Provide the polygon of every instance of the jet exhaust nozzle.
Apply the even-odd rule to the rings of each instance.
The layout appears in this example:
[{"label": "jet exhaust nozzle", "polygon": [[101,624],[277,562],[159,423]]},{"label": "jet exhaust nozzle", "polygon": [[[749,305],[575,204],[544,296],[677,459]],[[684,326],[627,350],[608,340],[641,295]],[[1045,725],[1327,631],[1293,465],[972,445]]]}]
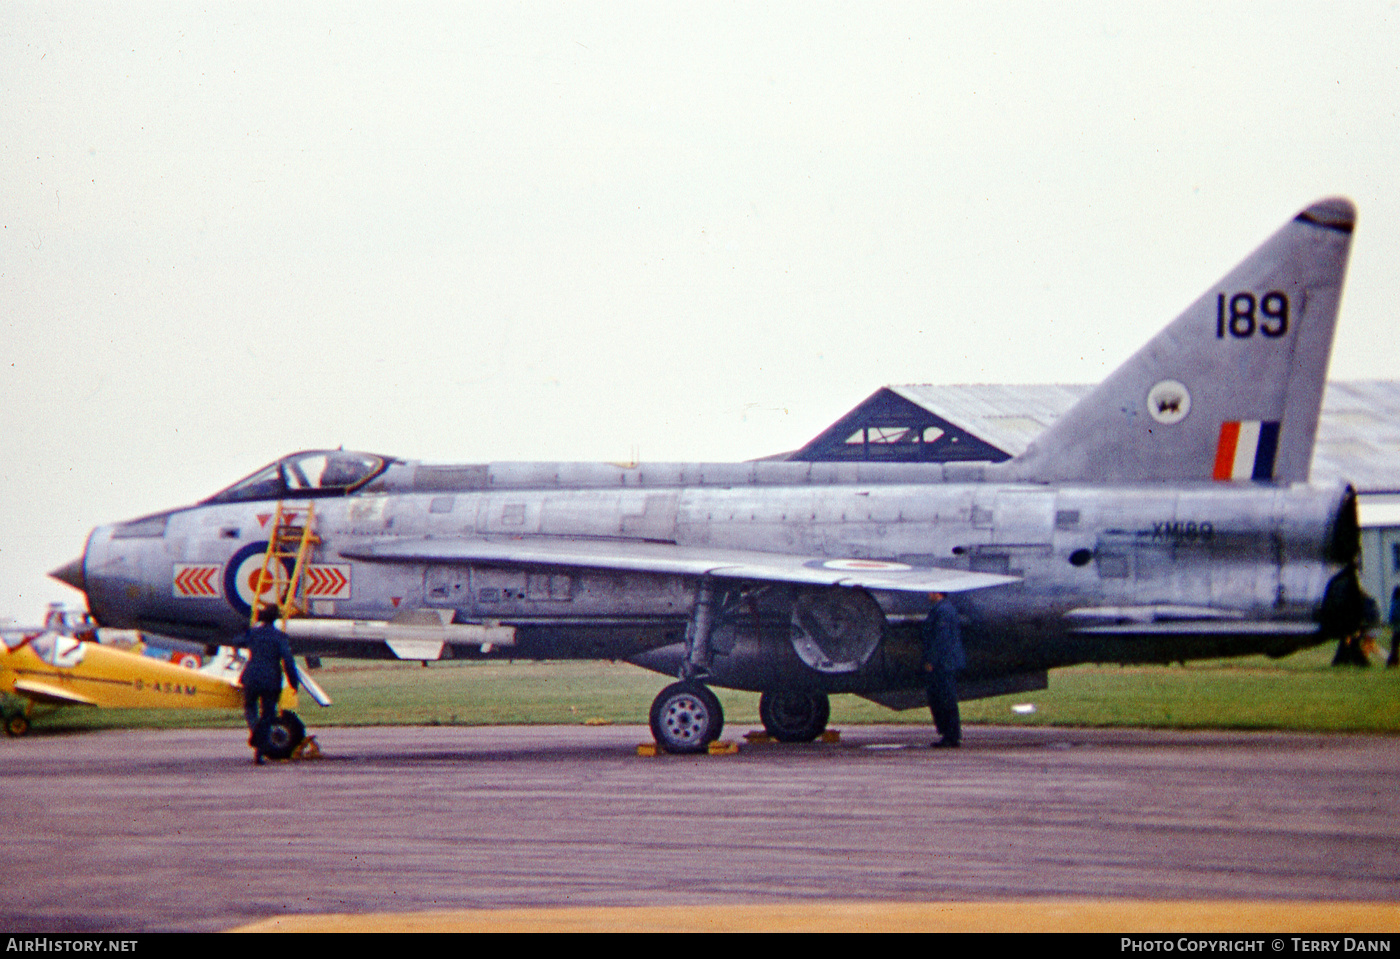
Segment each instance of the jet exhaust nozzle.
[{"label": "jet exhaust nozzle", "polygon": [[48,575],[53,578],[85,593],[84,557],[80,557],[52,571]]}]

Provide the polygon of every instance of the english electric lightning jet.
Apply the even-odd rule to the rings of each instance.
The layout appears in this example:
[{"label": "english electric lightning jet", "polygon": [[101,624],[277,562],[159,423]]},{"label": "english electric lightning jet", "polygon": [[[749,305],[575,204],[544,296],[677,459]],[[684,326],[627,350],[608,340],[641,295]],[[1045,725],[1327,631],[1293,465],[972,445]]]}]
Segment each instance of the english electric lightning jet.
[{"label": "english electric lightning jet", "polygon": [[729,464],[492,463],[447,466],[339,450],[293,453],[193,506],[96,528],[81,558],[51,574],[83,591],[97,622],[219,644],[232,642],[262,603],[280,603],[299,653],[424,660],[465,657],[622,659],[678,678],[656,697],[649,720],[660,745],[672,753],[702,750],[721,733],[722,713],[710,685],[759,691],[764,726],[780,740],[812,740],[826,727],[831,693],[854,693],[899,709],[924,702],[918,629],[934,591],[951,595],[963,618],[968,659],[963,698],[1044,688],[1048,669],[1083,662],[1150,663],[1260,653],[1280,655],[1352,632],[1366,615],[1355,566],[1359,535],[1352,490],[1306,486],[1355,213],[1345,199],[1327,199],[1305,208],[1013,460],[905,464],[763,461]]}]

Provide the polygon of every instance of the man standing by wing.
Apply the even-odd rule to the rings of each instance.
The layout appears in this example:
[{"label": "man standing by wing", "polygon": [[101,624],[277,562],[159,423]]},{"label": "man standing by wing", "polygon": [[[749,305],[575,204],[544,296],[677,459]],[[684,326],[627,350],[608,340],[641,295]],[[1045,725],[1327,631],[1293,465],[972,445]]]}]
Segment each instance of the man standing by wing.
[{"label": "man standing by wing", "polygon": [[928,702],[940,738],[931,744],[935,748],[956,748],[960,746],[961,733],[957,683],[957,675],[967,664],[961,640],[958,613],[944,593],[934,592],[928,595],[934,604],[922,626],[921,633]]}]

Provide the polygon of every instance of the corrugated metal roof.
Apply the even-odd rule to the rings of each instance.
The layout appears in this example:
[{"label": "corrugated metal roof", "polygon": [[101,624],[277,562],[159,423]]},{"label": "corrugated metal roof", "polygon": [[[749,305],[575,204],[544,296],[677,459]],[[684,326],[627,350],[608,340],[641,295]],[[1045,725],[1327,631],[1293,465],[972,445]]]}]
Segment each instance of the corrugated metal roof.
[{"label": "corrugated metal roof", "polygon": [[[1311,479],[1315,483],[1349,482],[1365,492],[1400,491],[1400,381],[1364,380],[1360,381],[1330,381],[1325,390]],[[1077,384],[1046,385],[966,384],[958,385],[891,385],[891,390],[1012,455],[1022,453],[1030,441],[1091,390],[1093,386]]]},{"label": "corrugated metal roof", "polygon": [[1036,385],[973,384],[948,386],[920,385],[891,386],[891,390],[1012,455],[1019,455],[1029,443],[1093,387],[1085,385]]}]

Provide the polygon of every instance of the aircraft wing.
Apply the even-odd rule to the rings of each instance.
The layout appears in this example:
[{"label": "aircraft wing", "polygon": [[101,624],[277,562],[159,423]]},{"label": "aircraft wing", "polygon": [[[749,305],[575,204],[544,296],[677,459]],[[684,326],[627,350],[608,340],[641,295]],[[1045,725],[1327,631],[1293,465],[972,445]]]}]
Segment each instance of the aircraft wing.
[{"label": "aircraft wing", "polygon": [[629,540],[593,540],[571,537],[530,536],[517,538],[421,539],[372,544],[341,552],[349,558],[373,561],[454,564],[475,563],[612,570],[821,585],[858,586],[866,589],[956,593],[1018,582],[1019,577],[872,559],[807,556]]},{"label": "aircraft wing", "polygon": [[15,693],[40,703],[63,706],[72,705],[84,705],[93,706],[98,705],[96,701],[61,687],[26,679],[18,679],[13,687]]}]

